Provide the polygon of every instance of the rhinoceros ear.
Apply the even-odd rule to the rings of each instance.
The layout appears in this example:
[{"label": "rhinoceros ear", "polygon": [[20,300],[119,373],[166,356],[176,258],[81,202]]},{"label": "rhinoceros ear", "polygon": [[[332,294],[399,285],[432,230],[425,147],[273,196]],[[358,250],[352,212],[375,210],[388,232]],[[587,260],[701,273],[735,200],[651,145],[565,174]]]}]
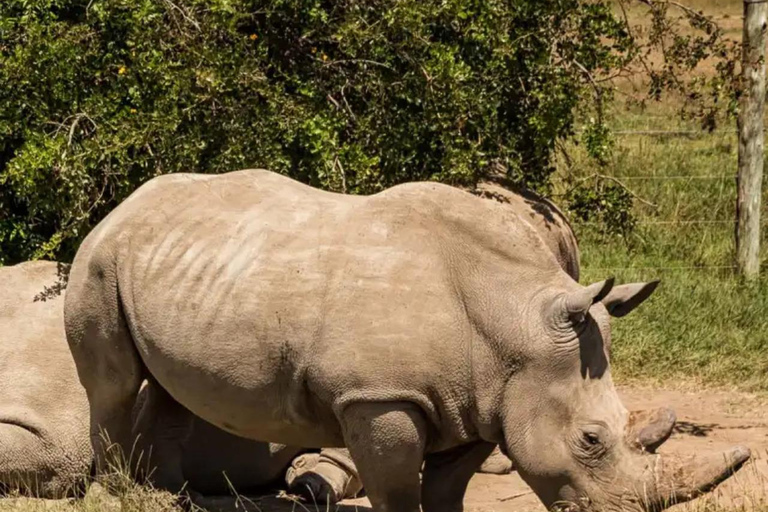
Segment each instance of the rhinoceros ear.
[{"label": "rhinoceros ear", "polygon": [[649,297],[657,287],[660,281],[658,280],[646,283],[635,283],[622,285],[614,287],[602,300],[602,301],[611,316],[618,317],[622,317],[629,313]]},{"label": "rhinoceros ear", "polygon": [[591,306],[597,302],[602,300],[606,297],[609,296],[614,283],[614,277],[607,280],[590,285],[579,290],[566,295],[564,301],[565,309],[571,322],[576,323],[583,321]]}]

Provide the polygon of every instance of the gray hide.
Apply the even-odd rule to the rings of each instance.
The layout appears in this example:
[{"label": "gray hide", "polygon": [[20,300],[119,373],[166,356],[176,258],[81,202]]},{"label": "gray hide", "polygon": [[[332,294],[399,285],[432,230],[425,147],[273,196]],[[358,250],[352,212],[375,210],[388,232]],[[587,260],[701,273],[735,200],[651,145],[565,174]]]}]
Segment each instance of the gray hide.
[{"label": "gray hide", "polygon": [[[89,435],[88,406],[85,391],[78,381],[75,366],[64,336],[62,293],[69,267],[53,262],[38,261],[0,268],[0,412],[0,494],[18,491],[35,497],[54,498],[69,496],[81,491],[89,473],[92,457]],[[332,502],[353,495],[360,487],[346,450],[329,449],[313,455],[302,455],[305,449],[252,441],[231,435],[195,417],[190,434],[184,442],[183,473],[193,487],[206,494],[229,494],[231,484],[239,492],[282,482],[291,466],[291,484],[301,484],[297,477],[309,478],[321,476],[331,488],[313,487],[317,497],[332,491]],[[150,395],[143,388],[136,413]]]},{"label": "gray hide", "polygon": [[142,186],[89,234],[75,257],[65,307],[66,333],[91,410],[91,438],[100,472],[108,458],[97,432],[103,429],[126,451],[132,444],[131,407],[144,375],[150,375],[157,392],[151,428],[143,433],[156,458],[155,483],[172,491],[182,490],[181,441],[192,425],[180,405],[221,429],[251,439],[311,447],[348,446],[375,511],[459,511],[470,476],[498,443],[504,447],[521,475],[547,507],[589,510],[657,510],[711,489],[751,456],[743,447],[686,461],[645,453],[631,441],[629,414],[618,399],[610,374],[610,311],[626,314],[650,294],[655,284],[615,286],[611,280],[584,287],[566,273],[532,227],[498,204],[443,185],[427,183],[404,184],[369,197],[354,197],[322,192],[266,171],[241,171],[218,176],[176,175],[159,177]]},{"label": "gray hide", "polygon": [[30,262],[10,267],[0,267],[0,492],[20,491],[24,493],[51,498],[67,496],[77,491],[88,475],[91,459],[91,448],[88,435],[88,406],[85,394],[78,380],[75,366],[64,338],[63,303],[55,288],[59,281],[57,264],[48,262]]}]

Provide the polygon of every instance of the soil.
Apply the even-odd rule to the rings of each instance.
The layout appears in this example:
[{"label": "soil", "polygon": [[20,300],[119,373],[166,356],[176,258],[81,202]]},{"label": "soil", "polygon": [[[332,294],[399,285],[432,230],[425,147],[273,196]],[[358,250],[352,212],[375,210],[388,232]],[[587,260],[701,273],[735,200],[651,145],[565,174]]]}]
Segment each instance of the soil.
[{"label": "soil", "polygon": [[[711,510],[705,500],[714,502],[725,509],[742,512],[759,509],[768,512],[768,396],[759,396],[727,391],[694,391],[632,387],[623,387],[619,391],[628,409],[632,410],[662,407],[671,407],[676,411],[678,420],[673,435],[661,449],[660,453],[699,453],[725,450],[736,445],[743,445],[752,449],[753,459],[733,477],[705,497],[691,503],[677,507],[678,512],[703,512]],[[472,480],[465,501],[465,512],[547,512],[516,473],[502,476],[477,474]],[[237,512],[248,511],[271,512],[309,512],[330,511],[347,512],[371,510],[368,499],[348,500],[337,506],[329,506],[303,503],[284,497],[271,495],[248,499],[227,497],[206,499],[203,504],[210,512]],[[48,502],[41,504],[41,500],[1,500],[0,509],[24,511],[53,510],[73,510],[68,507],[58,509],[56,503]],[[121,510],[118,502],[108,510]]]},{"label": "soil", "polygon": [[[715,500],[721,507],[753,509],[768,504],[768,399],[738,392],[720,391],[689,391],[632,387],[619,389],[628,410],[667,406],[676,410],[678,421],[673,436],[658,452],[699,453],[726,449],[735,445],[745,445],[752,450],[753,460],[734,476],[706,497],[690,504],[676,507],[681,510],[702,505],[701,500]],[[517,474],[502,476],[477,474],[472,480],[465,501],[465,511],[470,512],[546,512]],[[321,505],[293,503],[284,498],[264,497],[254,501],[263,512],[333,510]],[[344,501],[336,510],[343,512],[369,509],[369,502],[364,499]],[[226,509],[212,503],[211,509]]]}]

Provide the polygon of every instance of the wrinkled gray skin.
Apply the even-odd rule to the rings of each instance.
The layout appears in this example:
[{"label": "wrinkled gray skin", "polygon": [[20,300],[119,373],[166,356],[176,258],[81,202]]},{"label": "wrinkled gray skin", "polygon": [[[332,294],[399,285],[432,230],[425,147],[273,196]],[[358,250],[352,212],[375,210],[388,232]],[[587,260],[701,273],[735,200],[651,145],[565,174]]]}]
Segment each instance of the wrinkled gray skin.
[{"label": "wrinkled gray skin", "polygon": [[563,270],[575,281],[579,281],[580,273],[580,259],[578,245],[575,235],[565,215],[550,201],[530,191],[517,189],[502,176],[494,176],[479,184],[472,192],[481,197],[498,202],[501,206],[510,210],[519,218],[529,223],[537,233],[544,244],[551,252]]},{"label": "wrinkled gray skin", "polygon": [[[17,491],[41,498],[60,498],[80,492],[90,472],[92,453],[89,437],[88,403],[85,392],[80,384],[64,333],[62,288],[68,268],[53,262],[38,261],[0,268],[0,420],[0,494]],[[183,474],[197,490],[206,494],[229,494],[230,484],[240,492],[278,483],[289,473],[288,483],[301,492],[306,484],[315,484],[312,490],[323,498],[330,492],[333,501],[354,495],[361,487],[346,450],[328,449],[318,454],[304,454],[304,449],[247,440],[224,432],[195,417],[190,434],[183,447]],[[136,413],[146,404],[149,394],[144,391],[140,393]],[[225,472],[230,483],[221,475]]]},{"label": "wrinkled gray skin", "polygon": [[[522,219],[531,225],[566,273],[575,280],[579,281],[580,261],[577,240],[571,227],[563,213],[552,203],[546,199],[531,192],[517,189],[502,176],[494,176],[480,183],[472,192],[480,197],[496,201],[517,215],[516,221]],[[480,467],[480,473],[507,474],[514,470],[512,462],[496,448]]]},{"label": "wrinkled gray skin", "polygon": [[88,402],[78,380],[75,366],[64,338],[63,300],[39,300],[46,287],[57,283],[57,264],[48,262],[30,262],[11,267],[0,267],[0,379],[0,493],[18,490],[49,498],[58,498],[76,491],[88,475],[91,462],[91,448],[88,435]]},{"label": "wrinkled gray skin", "polygon": [[158,466],[153,476],[157,485],[176,492],[183,486],[180,442],[192,421],[177,412],[180,404],[217,427],[244,437],[290,445],[348,446],[375,511],[460,511],[468,480],[497,443],[502,445],[523,478],[547,506],[573,510],[646,510],[663,508],[669,498],[684,500],[712,488],[750,457],[742,447],[685,461],[643,452],[630,440],[629,414],[619,400],[610,377],[610,315],[624,316],[650,295],[656,283],[616,286],[610,281],[583,287],[566,274],[534,230],[501,205],[440,184],[416,183],[398,186],[369,197],[342,196],[319,191],[267,171],[243,171],[216,176],[174,175],[152,179],[117,208],[85,239],[74,261],[65,306],[66,333],[91,410],[91,436],[100,472],[108,455],[97,432],[102,428],[126,451],[132,442],[130,414],[138,388],[147,376],[158,391],[154,426],[144,439],[153,439]]}]

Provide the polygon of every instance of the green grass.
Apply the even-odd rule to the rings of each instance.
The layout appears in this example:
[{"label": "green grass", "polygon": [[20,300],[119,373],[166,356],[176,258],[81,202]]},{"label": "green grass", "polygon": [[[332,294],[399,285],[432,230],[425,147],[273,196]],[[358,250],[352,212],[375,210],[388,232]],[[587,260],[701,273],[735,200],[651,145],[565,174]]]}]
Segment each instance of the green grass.
[{"label": "green grass", "polygon": [[[567,150],[574,165],[569,170],[572,176],[587,176],[595,172],[617,177],[635,194],[656,207],[636,200],[634,210],[639,222],[635,231],[626,237],[605,234],[598,225],[575,224],[582,252],[583,282],[596,281],[612,275],[622,282],[662,279],[662,284],[652,299],[631,315],[614,322],[614,369],[619,378],[659,381],[669,385],[683,380],[753,390],[768,391],[768,279],[750,284],[744,282],[732,272],[735,251],[734,232],[738,143],[733,126],[726,126],[716,133],[690,137],[623,135],[617,137],[614,158],[607,167],[598,169],[588,161],[580,147],[571,144]],[[655,105],[648,111],[619,109],[612,124],[618,130],[696,130],[678,119],[671,105]],[[763,267],[768,275],[768,251],[763,250]],[[698,179],[705,176],[726,176],[726,179]],[[689,221],[716,221],[709,224],[690,224]],[[663,176],[685,177],[661,180]],[[560,176],[566,176],[564,164]]]},{"label": "green grass", "polygon": [[[694,138],[663,136],[622,135],[617,138],[615,158],[605,169],[595,169],[586,159],[580,148],[571,145],[568,150],[576,165],[569,171],[577,176],[586,176],[594,172],[631,178],[621,180],[634,193],[657,206],[652,208],[636,200],[635,212],[640,222],[635,232],[625,238],[604,234],[597,226],[576,225],[581,244],[584,281],[595,281],[614,274],[620,282],[661,279],[662,285],[650,302],[628,317],[614,322],[614,355],[615,371],[619,378],[657,381],[667,386],[685,382],[732,387],[753,391],[768,391],[768,277],[751,284],[745,283],[729,269],[735,262],[734,230],[736,186],[735,179],[699,179],[703,176],[736,176],[738,144],[733,123],[712,134],[702,134]],[[618,108],[613,121],[614,129],[624,131],[653,130],[696,130],[696,126],[679,120],[673,100],[646,108]],[[740,40],[742,4],[732,0],[680,0],[684,4],[714,16],[732,38]],[[638,3],[629,14],[634,20],[642,21],[646,9]],[[763,241],[768,243],[768,215],[764,214]],[[768,275],[768,250],[763,249],[763,273]],[[646,179],[661,176],[684,176],[690,179]],[[689,221],[714,221],[708,224],[696,224]],[[764,204],[768,206],[768,194],[764,194]]]}]

